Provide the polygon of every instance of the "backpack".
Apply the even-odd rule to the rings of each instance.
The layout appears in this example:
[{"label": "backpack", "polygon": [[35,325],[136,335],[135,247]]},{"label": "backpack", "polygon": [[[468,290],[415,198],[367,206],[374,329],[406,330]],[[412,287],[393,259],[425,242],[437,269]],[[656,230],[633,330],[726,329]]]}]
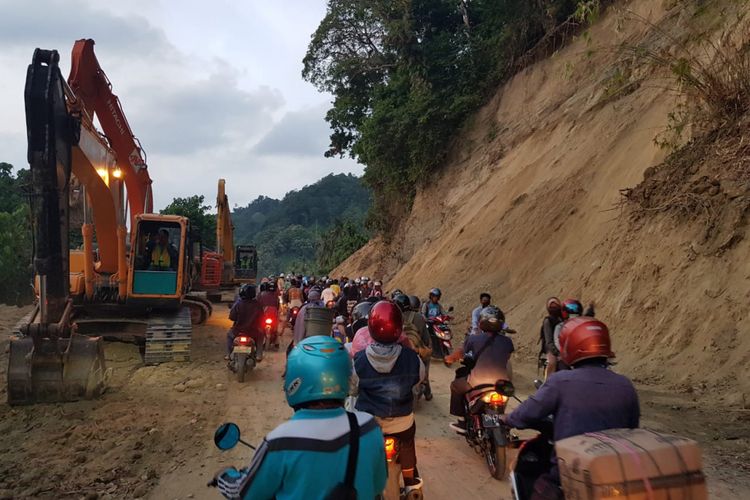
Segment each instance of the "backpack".
[{"label": "backpack", "polygon": [[411,311],[404,315],[403,328],[403,333],[410,341],[414,349],[420,356],[423,359],[430,356],[432,351],[423,341],[422,337],[413,322],[414,315],[418,313]]}]

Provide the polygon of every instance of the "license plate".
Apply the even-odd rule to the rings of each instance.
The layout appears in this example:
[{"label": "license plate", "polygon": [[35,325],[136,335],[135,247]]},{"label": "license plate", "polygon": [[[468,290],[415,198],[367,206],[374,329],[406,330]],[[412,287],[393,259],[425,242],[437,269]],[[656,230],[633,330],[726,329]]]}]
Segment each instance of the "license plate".
[{"label": "license plate", "polygon": [[501,415],[497,414],[483,414],[482,417],[483,428],[493,428],[500,427],[502,422],[501,421]]},{"label": "license plate", "polygon": [[250,354],[252,351],[252,347],[248,346],[235,346],[233,349],[233,353],[237,354],[239,353],[243,353]]}]

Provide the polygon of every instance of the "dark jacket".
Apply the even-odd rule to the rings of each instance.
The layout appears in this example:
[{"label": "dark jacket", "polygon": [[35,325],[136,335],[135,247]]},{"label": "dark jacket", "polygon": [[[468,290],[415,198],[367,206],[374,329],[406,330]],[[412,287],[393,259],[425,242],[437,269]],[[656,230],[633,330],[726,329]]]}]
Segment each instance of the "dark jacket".
[{"label": "dark jacket", "polygon": [[397,344],[384,345],[378,344],[372,344],[364,350],[357,353],[354,358],[354,368],[359,381],[359,394],[356,405],[357,410],[366,412],[381,418],[405,416],[413,413],[414,399],[412,388],[421,381],[423,367],[418,355],[411,349],[403,348]]},{"label": "dark jacket", "polygon": [[638,428],[640,413],[638,397],[632,382],[626,377],[615,373],[600,365],[585,365],[574,369],[553,373],[537,392],[524,402],[507,417],[508,424],[519,429],[532,428],[549,415],[554,417],[554,441],[581,434],[616,428]]},{"label": "dark jacket", "polygon": [[542,345],[541,352],[543,354],[550,353],[556,356],[559,356],[559,352],[554,341],[554,333],[556,325],[562,322],[562,317],[548,316],[544,318],[540,333],[540,337]]},{"label": "dark jacket", "polygon": [[234,322],[233,330],[235,334],[241,333],[254,334],[262,331],[262,322],[263,310],[261,305],[254,299],[249,300],[243,299],[235,303],[229,314],[229,319]]}]

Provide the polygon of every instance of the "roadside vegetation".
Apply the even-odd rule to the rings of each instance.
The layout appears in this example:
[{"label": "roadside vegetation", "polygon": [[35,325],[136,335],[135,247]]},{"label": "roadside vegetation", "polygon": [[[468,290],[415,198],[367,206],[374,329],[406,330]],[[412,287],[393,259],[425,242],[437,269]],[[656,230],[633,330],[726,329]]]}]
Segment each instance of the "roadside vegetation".
[{"label": "roadside vegetation", "polygon": [[364,181],[373,191],[374,199],[368,218],[369,228],[388,237],[398,221],[409,211],[418,185],[427,182],[440,166],[465,120],[495,92],[499,84],[532,60],[536,51],[551,51],[567,36],[594,19],[604,0],[476,0],[468,1],[442,0],[395,2],[388,0],[329,0],[327,14],[313,35],[304,62],[303,77],[321,89],[334,95],[333,105],[326,115],[332,130],[327,156],[351,155],[365,165]]}]

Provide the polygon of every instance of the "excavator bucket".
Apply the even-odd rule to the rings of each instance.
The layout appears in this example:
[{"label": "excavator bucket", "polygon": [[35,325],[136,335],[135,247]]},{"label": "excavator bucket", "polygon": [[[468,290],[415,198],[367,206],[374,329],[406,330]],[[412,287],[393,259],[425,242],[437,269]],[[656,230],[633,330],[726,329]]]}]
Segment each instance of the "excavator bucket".
[{"label": "excavator bucket", "polygon": [[106,388],[106,372],[102,338],[74,334],[67,338],[52,339],[40,339],[36,348],[31,337],[23,337],[12,339],[10,343],[8,375],[8,403],[12,405],[74,401],[94,398],[102,394]]}]

